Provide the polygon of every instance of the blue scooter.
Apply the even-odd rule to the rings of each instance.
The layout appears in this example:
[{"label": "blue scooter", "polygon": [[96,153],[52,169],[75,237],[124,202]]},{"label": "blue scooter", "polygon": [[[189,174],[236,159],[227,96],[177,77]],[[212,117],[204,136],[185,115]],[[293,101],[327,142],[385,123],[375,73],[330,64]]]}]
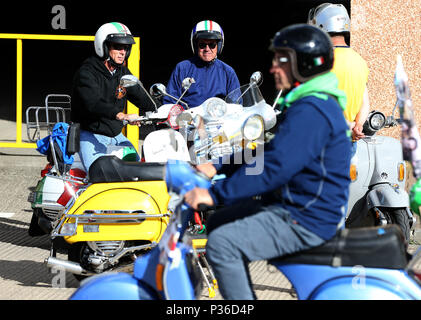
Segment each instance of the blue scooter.
[{"label": "blue scooter", "polygon": [[[268,261],[285,274],[295,289],[299,299],[356,299],[421,299],[421,273],[416,273],[415,266],[420,260],[420,249],[409,263],[404,244],[402,231],[395,225],[387,225],[382,227],[376,227],[341,230],[333,239],[318,247],[292,255]],[[170,192],[178,195],[176,212],[172,215],[171,220],[159,244],[147,254],[136,260],[133,275],[125,273],[103,274],[89,278],[82,283],[80,288],[70,297],[74,300],[157,299],[189,300],[196,298],[201,289],[201,277],[195,261],[197,257],[185,232],[194,211],[183,202],[184,194],[195,187],[210,188],[210,181],[186,162],[178,161],[171,161],[166,164],[166,174],[165,179]]]}]

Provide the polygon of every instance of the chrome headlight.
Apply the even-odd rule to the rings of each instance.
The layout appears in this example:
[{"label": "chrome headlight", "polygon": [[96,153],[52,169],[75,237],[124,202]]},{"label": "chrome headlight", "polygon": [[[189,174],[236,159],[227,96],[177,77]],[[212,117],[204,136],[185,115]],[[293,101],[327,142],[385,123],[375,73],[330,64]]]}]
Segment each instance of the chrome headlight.
[{"label": "chrome headlight", "polygon": [[264,130],[264,123],[262,117],[258,115],[253,115],[246,120],[244,125],[243,128],[243,134],[246,139],[251,140],[255,140],[261,136]]},{"label": "chrome headlight", "polygon": [[227,106],[224,100],[221,99],[216,97],[214,97],[205,101],[204,105],[204,109],[208,115],[212,118],[216,119],[222,117],[226,114],[227,110]]},{"label": "chrome headlight", "polygon": [[376,131],[380,130],[381,129],[385,126],[386,120],[385,116],[381,113],[379,112],[375,112],[370,116],[369,120],[369,124],[372,129]]}]

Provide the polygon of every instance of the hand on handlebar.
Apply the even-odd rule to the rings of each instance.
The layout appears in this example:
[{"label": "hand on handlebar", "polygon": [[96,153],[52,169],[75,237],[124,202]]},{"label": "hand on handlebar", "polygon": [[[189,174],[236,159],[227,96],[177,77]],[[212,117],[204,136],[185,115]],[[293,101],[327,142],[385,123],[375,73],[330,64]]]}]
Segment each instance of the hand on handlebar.
[{"label": "hand on handlebar", "polygon": [[212,178],[213,178],[216,173],[217,172],[215,168],[212,164],[213,163],[202,163],[204,164],[199,164],[195,166],[197,170],[205,174],[207,177]]},{"label": "hand on handlebar", "polygon": [[199,210],[203,209],[204,205],[211,207],[214,206],[214,202],[207,189],[199,188],[195,188],[190,191],[186,193],[184,198],[186,203],[195,210]]},{"label": "hand on handlebar", "polygon": [[123,112],[119,112],[116,116],[116,119],[124,122],[122,123],[125,125],[127,124],[140,126],[141,124],[141,122],[138,114],[124,114]]},{"label": "hand on handlebar", "polygon": [[360,139],[365,137],[364,133],[362,132],[363,130],[363,126],[358,124],[355,124],[355,121],[351,127],[352,140],[355,141],[359,140]]}]

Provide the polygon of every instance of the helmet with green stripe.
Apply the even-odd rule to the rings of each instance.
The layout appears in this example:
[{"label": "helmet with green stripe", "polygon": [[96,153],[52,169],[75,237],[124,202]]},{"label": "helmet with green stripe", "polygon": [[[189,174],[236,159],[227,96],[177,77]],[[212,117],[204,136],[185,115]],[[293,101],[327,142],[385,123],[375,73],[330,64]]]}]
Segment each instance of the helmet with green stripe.
[{"label": "helmet with green stripe", "polygon": [[99,28],[95,35],[94,45],[96,54],[101,58],[105,59],[109,59],[109,51],[108,44],[112,43],[125,44],[130,46],[126,53],[126,59],[128,59],[130,55],[131,49],[131,45],[135,43],[134,39],[130,31],[124,24],[116,22],[111,22],[103,25]]},{"label": "helmet with green stripe", "polygon": [[221,54],[224,44],[224,34],[222,29],[219,24],[214,21],[210,20],[204,20],[196,24],[191,33],[191,45],[193,53],[195,54],[198,52],[197,47],[197,39],[211,39],[218,40],[217,46],[218,46],[217,54]]}]

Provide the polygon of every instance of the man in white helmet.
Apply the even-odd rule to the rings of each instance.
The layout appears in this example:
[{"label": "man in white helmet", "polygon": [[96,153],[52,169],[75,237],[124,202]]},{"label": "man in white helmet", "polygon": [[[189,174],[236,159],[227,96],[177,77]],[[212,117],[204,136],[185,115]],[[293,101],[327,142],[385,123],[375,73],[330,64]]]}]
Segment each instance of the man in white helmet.
[{"label": "man in white helmet", "polygon": [[127,99],[139,108],[143,112],[155,109],[153,102],[139,85],[127,88],[120,87],[120,80],[123,75],[132,74],[126,66],[126,61],[130,55],[131,47],[135,42],[128,28],[123,23],[111,22],[101,26],[96,33],[94,44],[96,55],[85,60],[80,68],[76,73],[73,82],[71,120],[80,124],[81,129],[80,136],[80,158],[87,172],[94,161],[107,152],[107,146],[115,145],[133,147],[131,143],[122,133],[123,124],[122,119],[134,124],[133,120],[137,118],[138,114],[125,114],[124,110]]},{"label": "man in white helmet", "polygon": [[[339,81],[338,88],[346,92],[347,98],[347,104],[344,113],[345,118],[351,123],[352,137],[354,141],[358,140],[365,136],[362,132],[363,125],[369,113],[370,108],[368,94],[367,83],[369,71],[366,61],[346,43],[350,36],[350,19],[346,8],[341,4],[324,3],[310,10],[308,17],[308,24],[315,25],[325,31],[330,35],[334,48],[334,64],[332,70],[336,75]],[[356,144],[352,144],[355,152]]]},{"label": "man in white helmet", "polygon": [[[226,95],[240,86],[238,78],[233,68],[218,59],[224,47],[224,36],[223,31],[219,24],[211,20],[205,20],[196,24],[191,33],[191,45],[194,56],[177,64],[171,75],[167,87],[167,92],[174,97],[180,97],[183,91],[181,84],[183,79],[187,77],[193,77],[195,81],[182,99],[191,107],[197,107],[210,97],[216,97],[225,98]],[[172,99],[165,97],[163,103],[175,103]]]}]

